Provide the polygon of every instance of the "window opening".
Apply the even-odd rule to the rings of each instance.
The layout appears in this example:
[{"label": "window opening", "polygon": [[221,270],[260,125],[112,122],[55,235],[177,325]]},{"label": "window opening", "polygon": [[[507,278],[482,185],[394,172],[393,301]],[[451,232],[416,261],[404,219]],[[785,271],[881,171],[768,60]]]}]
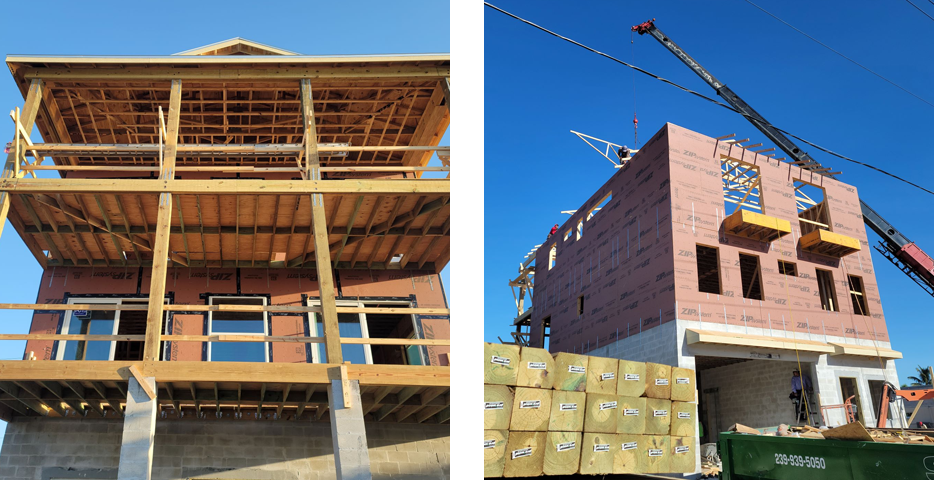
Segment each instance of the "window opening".
[{"label": "window opening", "polygon": [[566,231],[564,235],[563,240],[566,241],[571,237],[573,230],[570,230],[570,229]]},{"label": "window opening", "polygon": [[740,254],[739,258],[741,278],[743,290],[743,296],[750,299],[761,300],[763,299],[761,280],[761,275],[759,265],[759,257],[752,255]]},{"label": "window opening", "polygon": [[580,220],[577,226],[576,233],[576,240],[578,240],[582,238],[584,226],[584,221]]},{"label": "window opening", "polygon": [[797,275],[796,265],[795,263],[778,260],[778,269],[779,273],[788,276],[792,276],[796,277]]},{"label": "window opening", "polygon": [[796,179],[794,181],[794,195],[798,212],[801,234],[805,235],[819,229],[824,230],[831,231],[828,208],[826,204],[826,198],[824,188]]},{"label": "window opening", "polygon": [[[882,397],[883,388],[885,382],[882,380],[868,380],[868,384],[873,405],[872,415],[877,416],[880,409],[879,401]],[[896,418],[893,414],[890,402],[885,402],[888,409],[888,418],[892,419]]]},{"label": "window opening", "polygon": [[726,215],[730,215],[737,210],[745,210],[764,214],[761,194],[759,168],[754,165],[721,155],[721,171],[724,202]]},{"label": "window opening", "polygon": [[[417,338],[414,321],[412,315],[400,314],[366,314],[367,337],[372,338],[413,339]],[[423,365],[422,350],[418,345],[370,345],[372,363],[377,364]],[[396,307],[399,305],[368,305],[367,306]],[[345,361],[354,361],[347,358],[345,353]]]},{"label": "window opening", "polygon": [[[840,377],[839,379],[843,401],[844,401],[850,397],[854,397],[851,403],[858,406],[861,405],[859,391],[856,378],[848,377]],[[857,421],[864,422],[864,418],[861,408],[856,408]]]},{"label": "window opening", "polygon": [[[220,334],[227,335],[257,335],[268,336],[265,311],[252,312],[209,311],[208,335]],[[208,342],[208,361],[263,362],[268,362],[268,342]],[[266,306],[266,297],[210,297],[210,305],[243,305]]]},{"label": "window opening", "polygon": [[400,264],[403,257],[403,254],[396,254],[392,256],[390,260],[390,264]]},{"label": "window opening", "polygon": [[[413,315],[388,314],[338,313],[339,335],[345,338],[419,338]],[[409,362],[409,365],[426,364],[426,348],[417,346],[382,346],[365,344],[341,344],[343,361],[356,364],[393,363]],[[411,304],[407,302],[391,302],[367,303],[338,300],[337,306],[366,307],[407,307]],[[318,363],[328,363],[325,345],[321,342],[313,351],[313,362]],[[313,313],[312,335],[323,337],[324,331],[320,313]],[[320,305],[320,300],[309,301],[310,306]]]},{"label": "window opening", "polygon": [[591,209],[588,213],[587,218],[588,221],[595,216],[597,212],[607,205],[612,198],[612,192],[609,192],[600,200],[596,206]]},{"label": "window opening", "polygon": [[549,254],[549,258],[548,267],[550,271],[556,264],[556,244],[553,244],[550,249]]},{"label": "window opening", "polygon": [[719,268],[719,256],[717,248],[700,245],[696,245],[696,252],[698,279],[698,287],[700,292],[721,294]]},{"label": "window opening", "polygon": [[[109,311],[75,310],[68,313],[62,331],[67,334],[108,335],[145,335],[147,311]],[[143,359],[144,341],[61,341],[56,360],[96,360],[101,361],[118,360],[139,361]],[[148,298],[132,299],[108,299],[80,297],[72,297],[68,303],[114,305],[137,304],[148,304]],[[165,334],[166,314],[163,315],[162,332]],[[164,350],[160,348],[160,360],[162,360]]]},{"label": "window opening", "polygon": [[584,296],[582,295],[578,297],[577,308],[578,306],[578,316],[582,316],[584,313]]},{"label": "window opening", "polygon": [[866,300],[863,282],[860,277],[852,275],[848,275],[849,287],[849,291],[853,306],[853,312],[858,315],[869,316],[868,306]]},{"label": "window opening", "polygon": [[822,310],[835,311],[839,311],[839,305],[837,304],[833,279],[832,272],[820,269],[816,269],[816,273],[818,284],[818,288],[821,301]]}]

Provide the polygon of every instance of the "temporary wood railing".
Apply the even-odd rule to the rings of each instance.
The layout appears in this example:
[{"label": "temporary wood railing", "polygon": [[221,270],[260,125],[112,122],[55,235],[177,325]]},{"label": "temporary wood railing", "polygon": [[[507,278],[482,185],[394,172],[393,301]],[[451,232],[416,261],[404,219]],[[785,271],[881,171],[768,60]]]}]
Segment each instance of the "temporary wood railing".
[{"label": "temporary wood railing", "polygon": [[[257,312],[322,313],[322,306],[274,305],[193,305],[165,304],[163,311],[188,312],[237,312],[242,313]],[[161,335],[161,341],[192,342],[272,342],[324,344],[327,337],[245,335],[235,334],[218,335]],[[147,311],[148,304],[35,304],[1,303],[0,310],[77,311]],[[50,334],[0,334],[0,340],[77,341],[145,341],[145,335]],[[450,339],[353,338],[341,337],[340,344],[423,346],[450,346]],[[450,309],[403,307],[345,307],[337,306],[337,313],[406,314],[439,315],[450,315]]]},{"label": "temporary wood railing", "polygon": [[[16,155],[20,160],[15,166],[17,173],[22,170],[35,177],[35,170],[65,171],[153,172],[162,170],[163,144],[32,144],[19,121],[18,110],[11,112],[16,128],[14,140]],[[223,145],[181,144],[176,147],[178,155],[190,158],[214,156],[284,156],[301,155],[304,150],[304,144],[271,144]],[[151,157],[158,159],[159,165],[112,166],[108,165],[41,165],[44,155],[70,155]],[[319,143],[318,152],[389,152],[434,151],[440,154],[450,154],[450,146],[334,146]],[[449,166],[434,167],[420,166],[320,166],[320,172],[382,172],[386,173],[413,172],[450,171]],[[301,167],[207,166],[177,166],[175,172],[302,172]],[[37,159],[33,164],[28,161],[28,155]]]}]

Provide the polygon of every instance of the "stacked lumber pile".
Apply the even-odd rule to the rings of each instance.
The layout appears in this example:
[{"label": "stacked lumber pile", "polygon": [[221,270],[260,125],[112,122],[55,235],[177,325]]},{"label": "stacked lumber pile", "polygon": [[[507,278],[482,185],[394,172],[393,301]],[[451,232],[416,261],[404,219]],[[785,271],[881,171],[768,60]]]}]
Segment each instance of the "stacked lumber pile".
[{"label": "stacked lumber pile", "polygon": [[542,349],[487,343],[484,350],[484,443],[485,477],[522,477],[543,475],[650,473],[693,473],[696,469],[696,387],[694,371],[663,365],[564,353],[553,355]]}]

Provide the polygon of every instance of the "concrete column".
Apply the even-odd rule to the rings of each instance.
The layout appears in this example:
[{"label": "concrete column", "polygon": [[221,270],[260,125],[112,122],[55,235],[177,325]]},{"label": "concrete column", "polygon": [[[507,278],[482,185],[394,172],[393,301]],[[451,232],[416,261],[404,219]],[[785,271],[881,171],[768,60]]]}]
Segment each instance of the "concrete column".
[{"label": "concrete column", "polygon": [[372,480],[363,414],[358,380],[350,381],[351,408],[343,408],[343,390],[341,380],[331,380],[328,390],[329,409],[337,479],[342,480]]},{"label": "concrete column", "polygon": [[[130,377],[129,381],[127,402],[124,421],[124,427],[118,471],[118,480],[150,480],[153,455],[153,445],[157,412],[157,400],[149,397],[134,377]],[[156,391],[155,377],[146,377],[145,380],[154,391]]]}]

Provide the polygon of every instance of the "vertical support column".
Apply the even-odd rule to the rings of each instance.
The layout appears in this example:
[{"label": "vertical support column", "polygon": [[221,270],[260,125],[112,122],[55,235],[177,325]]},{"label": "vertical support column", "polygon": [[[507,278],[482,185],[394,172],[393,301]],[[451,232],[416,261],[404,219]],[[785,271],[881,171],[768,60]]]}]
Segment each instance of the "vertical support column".
[{"label": "vertical support column", "polygon": [[[130,376],[129,381],[123,433],[117,480],[150,480],[151,474],[156,417],[158,412],[157,399],[151,399],[135,376]],[[146,382],[151,389],[155,390],[156,384],[154,377],[146,377],[141,380]]]},{"label": "vertical support column", "polygon": [[[144,361],[158,361],[160,352],[166,276],[169,263],[169,246],[172,212],[172,194],[167,192],[160,195],[153,251],[153,261],[144,350]],[[160,179],[166,185],[174,179],[177,150],[181,94],[181,80],[172,80],[165,144],[165,154]]]},{"label": "vertical support column", "polygon": [[[330,374],[331,379],[328,388],[328,396],[331,428],[336,470],[338,480],[368,480],[372,478],[370,468],[364,420],[360,395],[359,381],[355,380],[346,382],[350,392],[344,392],[344,381]],[[345,393],[350,393],[350,407],[345,407]],[[339,370],[333,367],[330,371]]]},{"label": "vertical support column", "polygon": [[[314,248],[322,311],[321,315],[324,333],[327,362],[333,364],[343,363],[342,355],[330,254],[330,250],[323,198],[322,194],[311,194],[312,222],[312,234],[314,238]],[[305,154],[307,165],[308,180],[317,181],[321,179],[313,105],[311,84],[309,79],[301,79],[301,97],[305,136]]]},{"label": "vertical support column", "polygon": [[[42,97],[43,84],[41,79],[34,79],[31,83],[28,91],[25,103],[20,116],[20,122],[27,133],[31,133],[35,123]],[[8,192],[0,192],[0,236],[4,228],[10,207],[10,200]],[[0,178],[12,178],[14,175],[15,166],[19,160],[16,151],[11,151],[8,155]]]}]

